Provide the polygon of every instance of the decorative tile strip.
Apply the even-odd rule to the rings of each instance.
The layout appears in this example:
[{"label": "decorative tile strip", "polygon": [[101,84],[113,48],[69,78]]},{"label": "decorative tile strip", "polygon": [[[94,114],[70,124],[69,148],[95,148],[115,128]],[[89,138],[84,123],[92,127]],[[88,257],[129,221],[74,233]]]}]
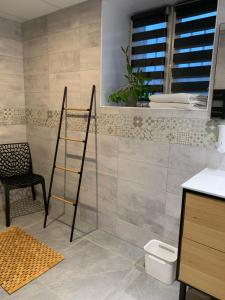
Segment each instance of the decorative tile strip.
[{"label": "decorative tile strip", "polygon": [[[104,114],[102,113],[97,115],[97,131],[99,134],[133,138],[174,144],[184,144],[196,146],[214,148],[216,140],[217,121],[209,121],[198,119],[161,118],[153,119],[150,117],[143,117],[139,115],[132,116],[123,114]],[[59,111],[49,111],[33,110],[27,109],[26,114],[27,124],[46,127],[54,128],[58,126],[59,118]],[[70,130],[79,131],[84,131],[86,127],[86,121],[85,116],[77,118],[71,116],[67,118],[67,125]],[[95,120],[93,118],[91,124],[91,132],[95,132]]]},{"label": "decorative tile strip", "polygon": [[26,118],[25,109],[19,109],[7,108],[3,108],[5,109],[0,109],[0,125],[25,125],[26,123]]}]

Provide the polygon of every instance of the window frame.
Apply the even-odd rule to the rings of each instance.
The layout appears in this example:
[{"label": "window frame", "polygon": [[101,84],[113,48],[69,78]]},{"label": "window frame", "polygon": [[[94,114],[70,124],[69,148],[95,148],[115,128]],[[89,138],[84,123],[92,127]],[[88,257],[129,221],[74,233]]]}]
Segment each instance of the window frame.
[{"label": "window frame", "polygon": [[[171,6],[167,6],[167,9],[169,9],[168,15],[167,28],[166,44],[165,57],[164,69],[163,88],[163,94],[168,94],[175,93],[172,90],[172,84],[175,83],[173,75],[173,69],[175,69],[174,60],[175,47],[177,18],[176,11],[176,6],[188,3],[197,2],[197,0],[189,0],[187,1],[183,1]],[[211,61],[209,77],[208,93],[208,97],[210,96],[211,76],[212,78],[213,69],[214,53],[216,46],[216,28],[218,13],[218,0],[217,3],[217,7],[215,19],[216,19],[215,26],[214,25],[215,30],[213,34],[214,35],[212,47],[212,55],[210,61]],[[134,29],[133,25],[133,21],[131,19],[131,24],[130,47],[131,51],[130,55],[130,59],[132,62],[132,56],[133,42],[132,38]],[[189,51],[186,53],[191,53],[194,51]],[[153,11],[161,8],[157,8],[152,10]],[[201,82],[200,80],[195,82]],[[194,46],[190,48],[194,48]]]}]

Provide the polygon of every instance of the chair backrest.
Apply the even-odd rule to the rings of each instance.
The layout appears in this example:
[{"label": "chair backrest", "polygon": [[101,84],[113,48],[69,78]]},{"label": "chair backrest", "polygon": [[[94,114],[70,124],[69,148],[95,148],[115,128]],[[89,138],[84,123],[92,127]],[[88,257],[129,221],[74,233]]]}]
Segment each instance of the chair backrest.
[{"label": "chair backrest", "polygon": [[32,171],[32,166],[30,150],[29,145],[28,143],[12,143],[10,144],[0,144],[0,178],[4,178],[13,176],[17,175],[21,175],[30,174]]}]

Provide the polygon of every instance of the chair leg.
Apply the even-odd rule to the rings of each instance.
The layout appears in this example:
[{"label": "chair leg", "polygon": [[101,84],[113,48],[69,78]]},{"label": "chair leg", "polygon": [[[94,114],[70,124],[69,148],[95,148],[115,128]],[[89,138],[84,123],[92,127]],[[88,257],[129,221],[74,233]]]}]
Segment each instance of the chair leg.
[{"label": "chair leg", "polygon": [[36,197],[36,194],[34,186],[32,184],[31,190],[32,188],[32,197],[34,201]]},{"label": "chair leg", "polygon": [[8,196],[10,196],[9,192],[10,194],[9,188],[5,186],[4,188],[5,190],[5,213],[6,223],[6,227],[9,227],[10,225],[10,197]]},{"label": "chair leg", "polygon": [[44,205],[45,209],[45,215],[48,215],[48,211],[47,200],[46,194],[45,181],[44,180],[41,182],[43,194]]}]

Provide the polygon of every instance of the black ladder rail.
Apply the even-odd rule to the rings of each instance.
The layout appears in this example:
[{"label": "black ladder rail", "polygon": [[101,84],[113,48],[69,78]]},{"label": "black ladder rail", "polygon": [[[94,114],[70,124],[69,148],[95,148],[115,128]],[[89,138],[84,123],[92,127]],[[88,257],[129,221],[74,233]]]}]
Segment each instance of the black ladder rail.
[{"label": "black ladder rail", "polygon": [[62,125],[63,116],[64,112],[64,106],[67,99],[67,87],[65,87],[64,91],[62,104],[60,118],[59,127],[57,137],[55,152],[54,157],[53,163],[51,176],[49,190],[48,198],[47,203],[47,213],[45,214],[44,227],[45,228],[46,228],[47,216],[48,216],[49,204],[51,196],[52,187],[54,174],[55,173],[55,169],[57,156],[59,143],[61,131]]},{"label": "black ladder rail", "polygon": [[80,191],[82,179],[84,164],[85,159],[86,155],[87,144],[88,140],[89,130],[90,126],[93,103],[96,98],[96,87],[97,86],[93,85],[92,90],[91,99],[88,117],[85,140],[84,144],[82,160],[80,172],[76,198],[76,202],[74,204],[74,213],[72,225],[70,238],[70,242],[74,241],[73,240],[74,229],[77,212],[77,211],[79,200]]},{"label": "black ladder rail", "polygon": [[[73,239],[75,223],[77,213],[77,209],[79,202],[80,191],[85,160],[88,140],[92,112],[94,100],[96,101],[96,88],[94,84],[92,88],[90,107],[89,109],[73,108],[68,108],[64,106],[67,100],[67,87],[65,87],[62,105],[58,132],[55,151],[54,159],[52,169],[51,179],[50,183],[49,190],[47,205],[47,213],[45,214],[44,227],[46,227],[50,198],[54,198],[64,202],[65,204],[69,204],[74,206],[74,212],[71,230],[70,241],[71,243]],[[59,143],[60,139],[65,140],[84,143],[82,159],[80,170],[76,170],[70,169],[56,165],[57,156]],[[52,195],[52,188],[55,171],[55,169],[59,169],[70,172],[79,174],[79,178],[75,202],[69,201],[62,197],[58,196]],[[88,112],[88,119],[87,123],[85,139],[79,140],[65,137],[61,137],[61,131],[64,111],[65,113],[68,111],[80,111]],[[64,118],[66,119],[67,114]]]}]

